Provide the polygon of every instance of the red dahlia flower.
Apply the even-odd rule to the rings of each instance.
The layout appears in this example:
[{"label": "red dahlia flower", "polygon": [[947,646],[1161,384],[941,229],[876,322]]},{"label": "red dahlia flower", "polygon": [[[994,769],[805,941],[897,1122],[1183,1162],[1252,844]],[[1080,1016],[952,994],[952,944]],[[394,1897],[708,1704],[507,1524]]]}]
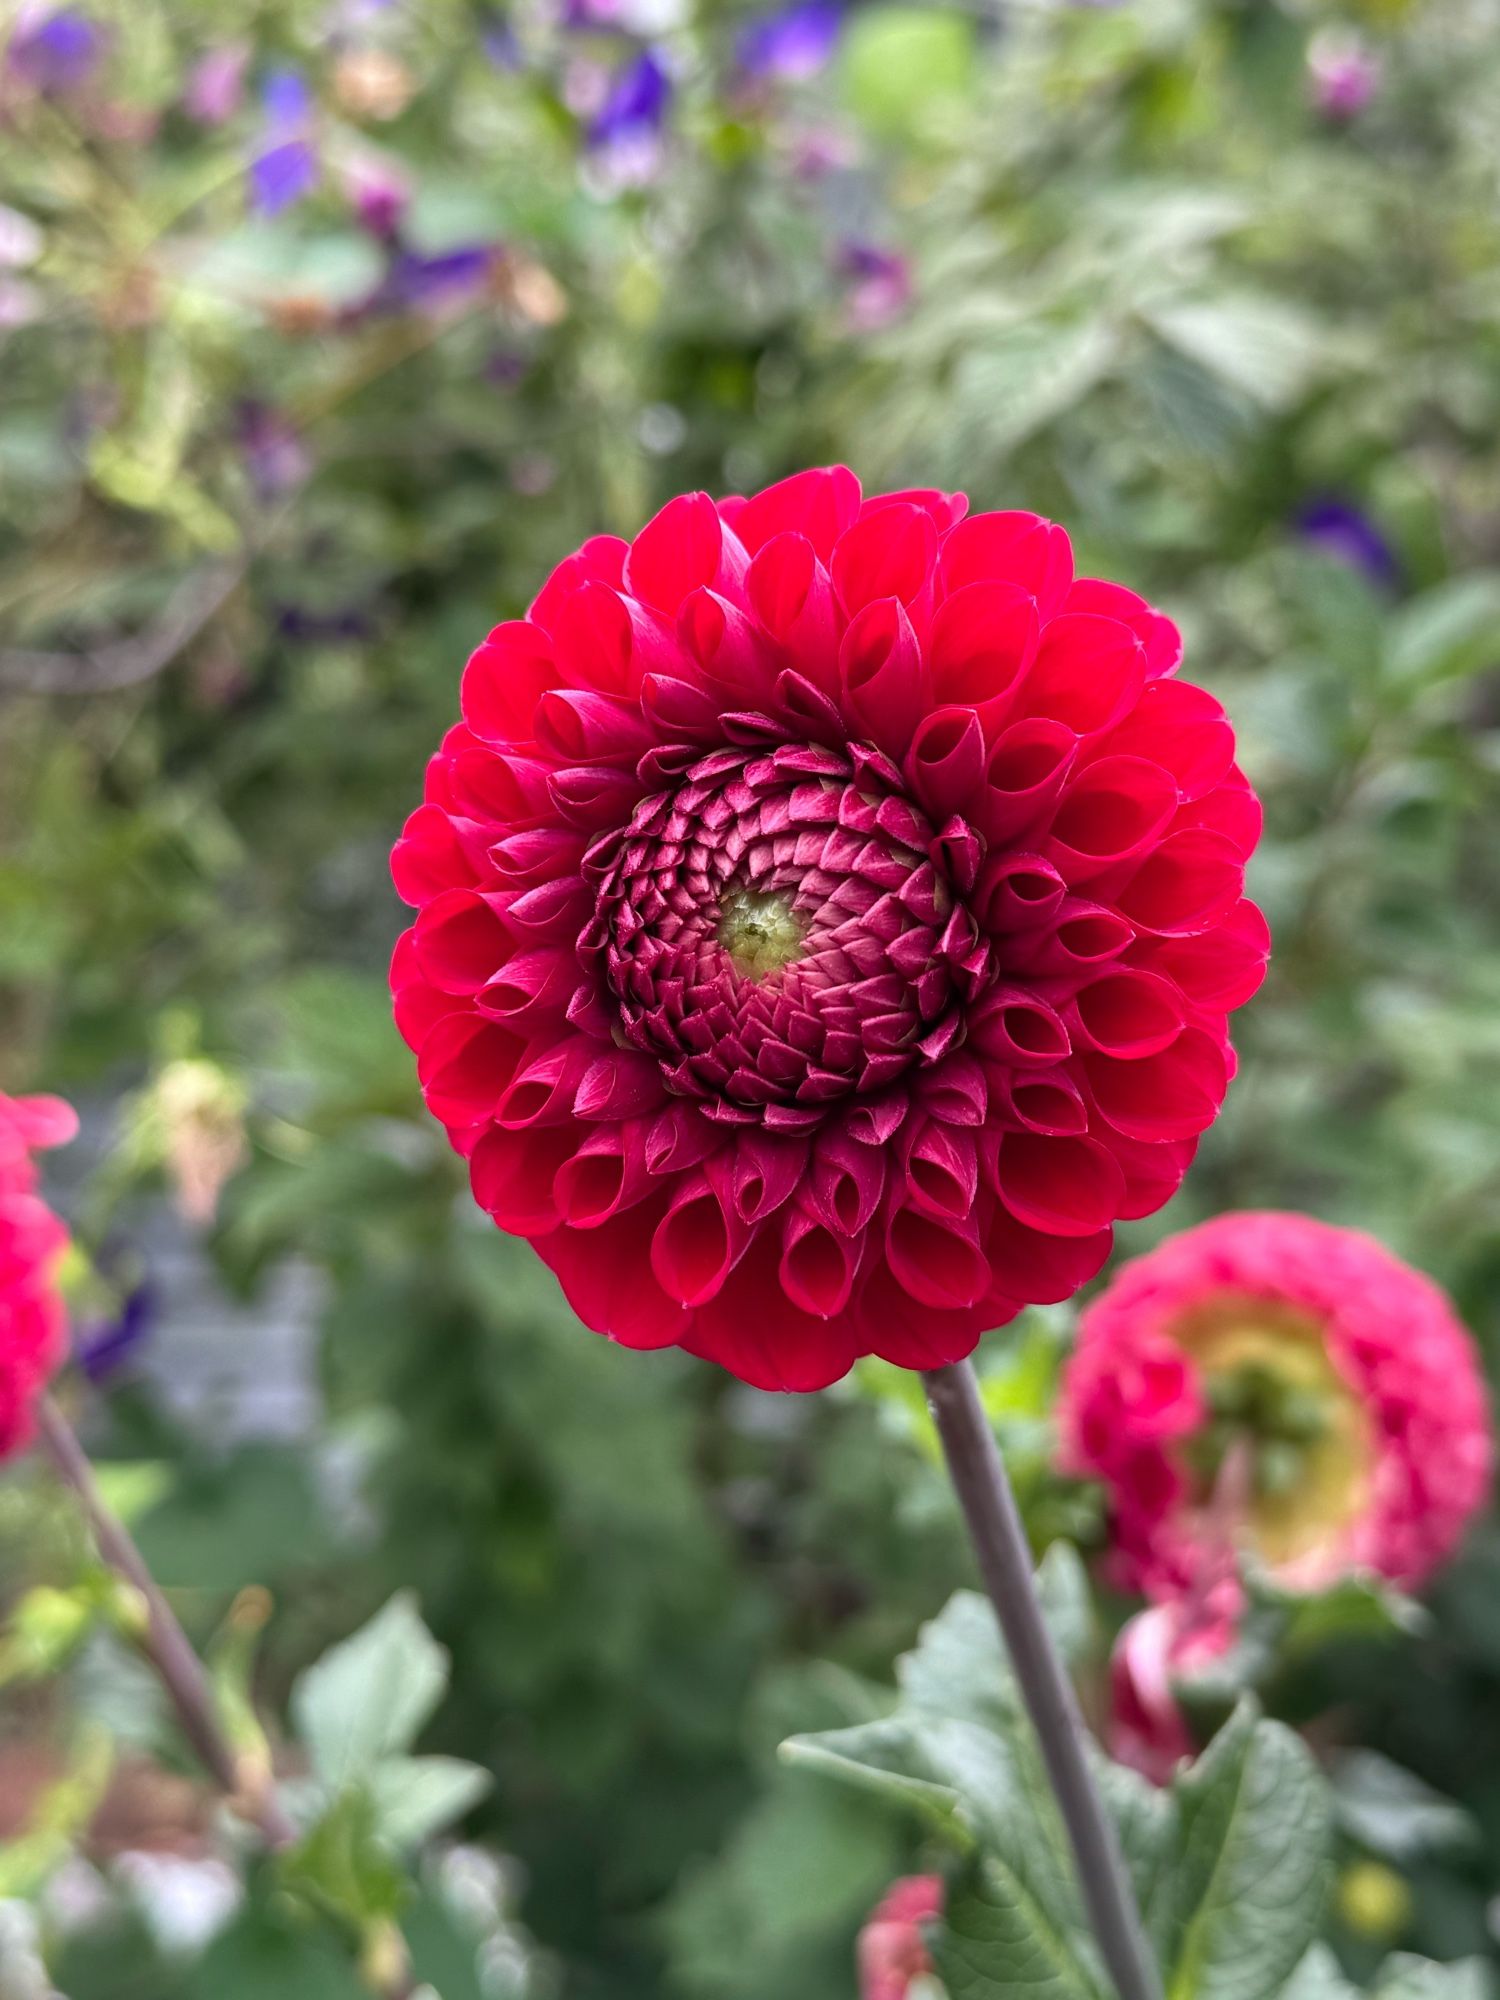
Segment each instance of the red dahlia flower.
[{"label": "red dahlia flower", "polygon": [[856,1950],[861,2000],[904,2000],[913,1984],[934,1970],[923,1939],[922,1925],[941,1916],[944,1900],[943,1878],[934,1875],[901,1878],[893,1884],[860,1931]]},{"label": "red dahlia flower", "polygon": [[1170,1239],[1129,1265],[1085,1312],[1059,1406],[1066,1464],[1099,1477],[1110,1489],[1114,1571],[1120,1582],[1164,1601],[1201,1592],[1231,1549],[1246,1546],[1288,1586],[1320,1587],[1351,1568],[1372,1570],[1402,1585],[1418,1584],[1449,1555],[1488,1490],[1493,1442],[1473,1343],[1442,1290],[1369,1237],[1294,1214],[1232,1213]]},{"label": "red dahlia flower", "polygon": [[56,1263],[68,1240],[64,1226],[37,1196],[32,1150],[64,1143],[77,1127],[71,1108],[53,1097],[13,1099],[0,1094],[0,1458],[14,1453],[31,1441],[33,1403],[63,1355],[66,1321],[55,1284]]},{"label": "red dahlia flower", "polygon": [[499,625],[468,662],[461,706],[392,860],[397,889],[420,912],[392,962],[396,1011],[430,1106],[468,1162],[475,1196],[501,1227],[532,1239],[586,1324],[632,1347],[684,1346],[762,1387],[815,1390],[870,1352],[914,1368],[953,1362],[1026,1303],[1065,1299],[1104,1262],[1116,1217],[1149,1214],[1173,1193],[1233,1071],[1225,1017],[1258,986],[1269,941],[1241,880],[1261,819],[1218,703],[1173,676],[1181,653],[1176,628],[1125,588],[1074,576],[1067,535],[1030,513],[966,514],[963,497],[923,491],[864,498],[850,471],[809,471],[746,500],[674,499],[633,541],[595,538],[558,566],[524,620]]}]

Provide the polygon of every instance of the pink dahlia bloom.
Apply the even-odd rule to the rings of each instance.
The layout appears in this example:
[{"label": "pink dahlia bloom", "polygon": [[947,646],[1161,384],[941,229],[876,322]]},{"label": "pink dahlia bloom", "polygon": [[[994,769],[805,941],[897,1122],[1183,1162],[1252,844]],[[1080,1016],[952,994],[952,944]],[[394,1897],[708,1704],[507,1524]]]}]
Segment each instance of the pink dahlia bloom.
[{"label": "pink dahlia bloom", "polygon": [[1180,1761],[1192,1755],[1196,1746],[1178,1699],[1177,1684],[1222,1659],[1234,1642],[1242,1595],[1233,1571],[1222,1571],[1204,1586],[1167,1603],[1153,1605],[1130,1618],[1119,1632],[1110,1660],[1107,1741],[1111,1756],[1159,1784],[1167,1783]]},{"label": "pink dahlia bloom", "polygon": [[864,497],[852,472],[806,472],[749,499],[677,498],[632,541],[594,538],[556,568],[525,619],[498,626],[468,662],[461,705],[392,859],[397,889],[419,912],[392,961],[396,1012],[431,1108],[468,1162],[475,1196],[501,1227],[531,1239],[586,1324],[632,1347],[684,1346],[762,1387],[812,1391],[872,1352],[913,1368],[952,1362],[1027,1303],[1065,1299],[1104,1262],[1115,1218],[1151,1213],[1175,1190],[1233,1072],[1225,1019],[1260,983],[1268,935],[1241,882],[1261,819],[1218,703],[1180,680],[1177,630],[1128,589],[1075,576],[1066,534],[1030,513],[966,515],[964,497],[925,491]]},{"label": "pink dahlia bloom", "polygon": [[54,1097],[12,1098],[0,1094],[0,1458],[23,1448],[32,1437],[34,1401],[61,1358],[65,1341],[65,1317],[55,1284],[56,1263],[68,1240],[64,1226],[36,1194],[37,1175],[31,1156],[33,1150],[64,1143],[77,1128],[72,1109]]},{"label": "pink dahlia bloom", "polygon": [[860,1982],[860,2000],[904,2000],[913,1982],[934,1971],[923,1938],[922,1925],[941,1916],[945,1893],[941,1876],[904,1877],[895,1882],[860,1931],[857,1947],[857,1965]]},{"label": "pink dahlia bloom", "polygon": [[1069,1469],[1104,1479],[1110,1494],[1114,1569],[1118,1581],[1164,1601],[1198,1590],[1227,1553],[1246,1548],[1290,1587],[1318,1588],[1353,1568],[1374,1571],[1402,1585],[1418,1585],[1449,1555],[1489,1489],[1493,1440],[1473,1343],[1441,1289],[1367,1236],[1290,1213],[1232,1213],[1170,1239],[1127,1266],[1084,1314],[1059,1409]]}]

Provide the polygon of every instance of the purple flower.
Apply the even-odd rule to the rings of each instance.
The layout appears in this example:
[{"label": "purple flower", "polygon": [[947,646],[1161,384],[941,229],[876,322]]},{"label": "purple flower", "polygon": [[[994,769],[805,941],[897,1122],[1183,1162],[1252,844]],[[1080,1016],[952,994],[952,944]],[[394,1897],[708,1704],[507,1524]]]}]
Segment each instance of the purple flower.
[{"label": "purple flower", "polygon": [[495,68],[510,71],[522,68],[523,56],[519,41],[509,21],[502,16],[489,16],[483,20],[480,32],[480,46],[486,58]]},{"label": "purple flower", "polygon": [[835,50],[841,26],[841,10],[834,0],[796,0],[791,4],[751,22],[740,37],[737,54],[740,68],[752,77],[790,81],[806,80],[823,68]]},{"label": "purple flower", "polygon": [[1399,578],[1399,566],[1392,548],[1373,521],[1356,507],[1331,495],[1310,501],[1298,512],[1295,525],[1302,542],[1361,575],[1378,588],[1392,587]]},{"label": "purple flower", "polygon": [[645,51],[618,75],[590,125],[588,135],[590,146],[605,147],[658,136],[665,119],[671,96],[671,82],[665,70],[650,50]]},{"label": "purple flower", "polygon": [[1347,122],[1363,112],[1376,94],[1383,76],[1379,56],[1356,34],[1327,29],[1313,37],[1307,52],[1308,80],[1314,106],[1321,115],[1333,122]]},{"label": "purple flower", "polygon": [[393,254],[382,281],[352,312],[351,317],[357,320],[385,314],[439,307],[488,283],[504,251],[496,244],[476,244],[429,256],[401,250]]},{"label": "purple flower", "polygon": [[183,109],[197,123],[211,127],[226,123],[240,109],[250,51],[247,42],[232,42],[210,50],[201,57],[189,73],[184,90]]},{"label": "purple flower", "polygon": [[128,1364],[149,1337],[158,1316],[157,1299],[149,1281],[141,1281],[126,1294],[114,1318],[95,1322],[81,1329],[76,1337],[76,1350],[79,1362],[90,1381],[96,1384],[104,1383]]},{"label": "purple flower", "polygon": [[909,263],[905,257],[866,242],[851,240],[843,245],[838,264],[843,275],[851,281],[846,301],[846,319],[851,330],[858,333],[877,331],[898,317],[911,301],[913,288]]},{"label": "purple flower", "polygon": [[560,19],[561,25],[568,29],[616,29],[620,26],[621,0],[562,0]]},{"label": "purple flower", "polygon": [[267,217],[275,216],[300,201],[318,184],[319,162],[310,134],[314,105],[307,83],[293,70],[274,71],[263,88],[262,99],[266,122],[261,145],[250,165],[250,198],[253,207]]},{"label": "purple flower", "polygon": [[587,126],[586,141],[603,181],[615,187],[641,186],[653,178],[660,164],[662,133],[671,100],[672,86],[666,70],[650,50],[646,50],[615,77],[601,105]]},{"label": "purple flower", "polygon": [[91,80],[104,55],[107,39],[105,31],[80,9],[65,7],[54,10],[33,6],[24,8],[15,26],[5,57],[9,71],[43,94],[62,95],[79,90]]},{"label": "purple flower", "polygon": [[372,235],[387,241],[395,236],[410,201],[411,190],[408,178],[397,163],[380,154],[360,154],[345,164],[341,175],[344,191],[351,202],[362,226]]},{"label": "purple flower", "polygon": [[248,476],[260,500],[265,503],[296,489],[306,481],[312,470],[312,457],[299,432],[284,415],[263,402],[251,401],[242,405],[236,426],[236,436]]}]

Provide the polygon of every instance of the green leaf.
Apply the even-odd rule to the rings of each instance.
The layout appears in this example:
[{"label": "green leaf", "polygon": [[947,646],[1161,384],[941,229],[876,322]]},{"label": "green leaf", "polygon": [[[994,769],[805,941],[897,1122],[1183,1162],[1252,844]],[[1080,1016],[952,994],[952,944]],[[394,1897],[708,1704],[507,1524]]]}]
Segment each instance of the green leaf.
[{"label": "green leaf", "polygon": [[850,23],[844,40],[843,75],[846,94],[856,115],[885,137],[908,138],[933,125],[973,84],[974,24],[962,13],[937,7],[881,6],[859,12]]},{"label": "green leaf", "polygon": [[1326,1888],[1330,1817],[1324,1788],[1311,1756],[1298,1737],[1279,1724],[1257,1721],[1252,1706],[1243,1704],[1200,1759],[1173,1785],[1180,1820],[1175,1865],[1164,1876],[1148,1918],[1165,1974],[1167,2000],[1267,2000],[1290,1974],[1313,1939]]},{"label": "green leaf", "polygon": [[936,1777],[912,1726],[905,1720],[889,1718],[844,1729],[791,1737],[780,1746],[780,1756],[787,1764],[815,1771],[930,1813],[945,1821],[951,1820],[958,1797],[953,1787]]},{"label": "green leaf", "polygon": [[1321,359],[1323,337],[1314,320],[1303,311],[1283,301],[1251,294],[1222,294],[1208,300],[1160,304],[1146,309],[1144,316],[1163,341],[1220,380],[1270,411],[1281,410],[1296,401],[1309,385]]},{"label": "green leaf", "polygon": [[1024,1881],[996,1859],[987,1856],[979,1860],[949,1892],[942,1927],[934,1942],[934,1959],[953,2000],[1012,2000],[1012,1996],[1028,1995],[1037,2000],[1095,2000],[1101,1989],[1080,1958],[1077,1938],[1056,1926],[1047,1907],[1030,1894]]},{"label": "green leaf", "polygon": [[292,1716],[319,1777],[332,1793],[369,1776],[384,1758],[407,1749],[442,1697],[448,1678],[448,1657],[424,1626],[411,1593],[398,1593],[363,1629],[332,1649],[300,1677],[292,1693]]},{"label": "green leaf", "polygon": [[1483,671],[1500,658],[1500,574],[1479,572],[1454,579],[1425,592],[1396,612],[1390,622],[1385,662],[1388,679],[1405,687],[1422,687]]},{"label": "green leaf", "polygon": [[377,1837],[372,1801],[363,1790],[344,1790],[297,1846],[279,1858],[278,1868],[283,1886],[351,1927],[361,1937],[372,1923],[395,1916],[407,1892],[407,1883],[385,1843]]},{"label": "green leaf", "polygon": [[389,1758],[377,1767],[367,1782],[377,1834],[396,1849],[414,1848],[461,1817],[491,1790],[491,1775],[475,1764],[445,1756]]},{"label": "green leaf", "polygon": [[1332,1949],[1319,1941],[1311,1946],[1281,1991],[1279,2000],[1358,2000],[1358,1991],[1344,1974]]},{"label": "green leaf", "polygon": [[1395,1954],[1387,1962],[1374,1988],[1374,2000],[1491,2000],[1494,1990],[1493,1974],[1487,1961],[1479,1958],[1440,1963],[1409,1954]]},{"label": "green leaf", "polygon": [[276,2000],[368,2000],[367,1992],[347,1957],[326,1930],[312,1928],[305,1913],[279,1899],[268,1907],[254,1902],[214,1939],[196,1966],[186,1991],[192,2000],[263,2000],[274,1993]]},{"label": "green leaf", "polygon": [[1336,1817],[1342,1830],[1372,1853],[1397,1863],[1409,1862],[1431,1853],[1474,1847],[1479,1831],[1470,1814],[1408,1771],[1373,1751],[1361,1749],[1344,1752],[1335,1763],[1332,1778]]}]

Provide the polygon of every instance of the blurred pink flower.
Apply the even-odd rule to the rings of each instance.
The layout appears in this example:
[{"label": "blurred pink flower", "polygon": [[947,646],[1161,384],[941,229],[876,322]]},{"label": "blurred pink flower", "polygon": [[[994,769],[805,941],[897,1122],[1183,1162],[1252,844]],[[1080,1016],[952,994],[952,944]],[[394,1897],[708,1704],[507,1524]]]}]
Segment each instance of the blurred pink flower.
[{"label": "blurred pink flower", "polygon": [[860,2000],[905,2000],[912,1983],[934,1970],[923,1937],[921,1925],[942,1915],[945,1885],[938,1875],[904,1877],[895,1882],[862,1928],[857,1945],[857,1965],[860,1982]]},{"label": "blurred pink flower", "polygon": [[218,126],[232,118],[242,105],[250,49],[247,42],[236,40],[207,51],[190,70],[184,89],[183,108],[189,117],[206,126]]},{"label": "blurred pink flower", "polygon": [[850,330],[858,334],[877,331],[900,317],[912,300],[913,288],[909,263],[904,256],[864,242],[852,241],[844,245],[839,258],[840,270],[851,283],[845,300],[845,317]]},{"label": "blurred pink flower", "polygon": [[1201,1588],[1205,1562],[1245,1547],[1289,1588],[1321,1588],[1349,1570],[1370,1570],[1403,1585],[1418,1585],[1451,1553],[1489,1487],[1494,1446],[1474,1344],[1441,1289],[1366,1235],[1295,1214],[1241,1212],[1179,1234],[1127,1266],[1083,1314],[1058,1413],[1067,1467],[1104,1480],[1111,1504],[1112,1568],[1117,1582],[1167,1602]]},{"label": "blurred pink flower", "polygon": [[67,1324],[56,1284],[57,1264],[69,1240],[64,1225],[38,1196],[33,1151],[65,1143],[76,1132],[76,1116],[62,1100],[51,1097],[11,1098],[0,1094],[0,1458],[24,1448],[33,1434],[33,1405],[63,1356]]},{"label": "blurred pink flower", "polygon": [[1377,54],[1356,33],[1331,28],[1314,35],[1309,46],[1307,62],[1309,87],[1313,105],[1322,116],[1337,123],[1352,120],[1365,110],[1379,89],[1384,69]]},{"label": "blurred pink flower", "polygon": [[1173,1685],[1221,1659],[1233,1645],[1242,1595],[1233,1569],[1220,1571],[1206,1587],[1169,1603],[1152,1606],[1129,1619],[1119,1633],[1110,1660],[1110,1708],[1106,1736],[1111,1756],[1159,1784],[1167,1783],[1178,1763],[1196,1748]]}]

